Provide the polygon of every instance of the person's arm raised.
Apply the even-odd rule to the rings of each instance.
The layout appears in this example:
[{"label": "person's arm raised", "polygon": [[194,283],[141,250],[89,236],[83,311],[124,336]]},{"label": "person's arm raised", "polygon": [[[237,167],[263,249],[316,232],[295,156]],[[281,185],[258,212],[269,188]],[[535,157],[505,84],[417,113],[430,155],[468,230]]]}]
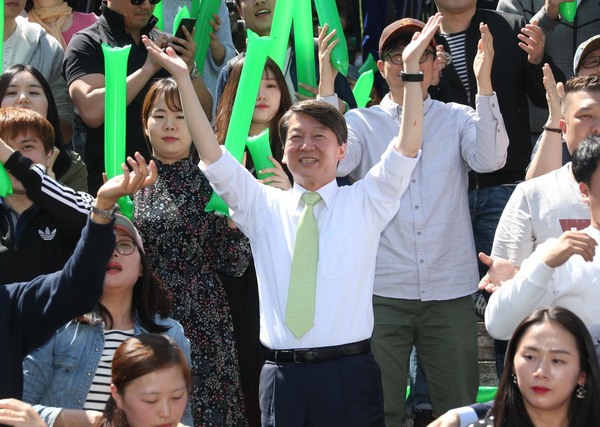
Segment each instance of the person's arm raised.
[{"label": "person's arm raised", "polygon": [[197,97],[191,80],[190,79],[188,68],[184,60],[178,56],[171,47],[167,47],[165,52],[145,36],[142,36],[142,40],[146,47],[150,56],[155,60],[173,76],[177,83],[181,99],[183,111],[195,146],[204,163],[208,165],[213,163],[221,157],[222,153],[221,149],[217,141],[212,128]]},{"label": "person's arm raised", "polygon": [[[416,157],[421,149],[423,121],[423,92],[421,82],[404,81],[403,103],[401,123],[399,134],[394,145],[394,149],[405,156],[412,157]],[[440,13],[437,13],[430,17],[422,31],[414,34],[412,40],[404,50],[402,54],[402,58],[404,66],[404,73],[410,75],[420,73],[419,61],[438,28],[443,18]]]},{"label": "person's arm raised", "polygon": [[[79,112],[84,123],[91,128],[95,128],[100,126],[104,123],[105,117],[105,90],[106,86],[104,74],[95,73],[85,75],[72,82],[69,86],[69,94]],[[131,74],[127,76],[126,105],[129,105],[142,90],[155,73],[160,70],[160,66],[151,58],[147,58],[143,66]],[[163,45],[168,41],[162,35],[158,41]]]},{"label": "person's arm raised", "polygon": [[493,63],[494,54],[493,39],[491,32],[486,24],[480,23],[480,28],[481,37],[478,44],[477,54],[475,58],[473,67],[477,83],[477,94],[481,96],[489,96],[493,95],[493,89],[491,77],[491,71]]}]

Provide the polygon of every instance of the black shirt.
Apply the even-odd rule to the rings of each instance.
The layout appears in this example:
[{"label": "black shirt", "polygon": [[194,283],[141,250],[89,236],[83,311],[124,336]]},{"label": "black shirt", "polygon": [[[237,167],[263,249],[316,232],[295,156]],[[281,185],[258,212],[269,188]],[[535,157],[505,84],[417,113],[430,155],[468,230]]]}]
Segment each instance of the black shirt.
[{"label": "black shirt", "polygon": [[[124,17],[116,12],[105,6],[102,15],[95,24],[75,34],[68,45],[63,66],[63,70],[68,86],[76,80],[88,74],[104,74],[104,57],[101,45],[106,44],[112,47],[123,47],[131,44],[127,67],[128,76],[142,67],[147,57],[147,51],[143,43],[136,44],[130,34],[125,32]],[[132,156],[137,150],[148,160],[150,160],[150,150],[145,138],[141,120],[141,111],[144,98],[155,79],[171,76],[166,70],[160,69],[126,108],[126,156]],[[88,191],[94,195],[102,184],[102,173],[105,169],[104,164],[104,124],[96,128],[87,127],[87,137],[85,145],[85,158],[88,171]],[[153,28],[157,20],[153,15],[141,33],[153,40],[160,34]]]}]

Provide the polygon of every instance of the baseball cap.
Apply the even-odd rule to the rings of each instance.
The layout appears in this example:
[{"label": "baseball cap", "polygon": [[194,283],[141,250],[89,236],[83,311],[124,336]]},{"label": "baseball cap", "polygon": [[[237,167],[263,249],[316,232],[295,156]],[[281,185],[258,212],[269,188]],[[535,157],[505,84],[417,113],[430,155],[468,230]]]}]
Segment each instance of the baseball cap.
[{"label": "baseball cap", "polygon": [[[379,51],[380,53],[394,41],[398,39],[402,35],[408,35],[412,36],[415,32],[420,31],[424,28],[425,24],[423,22],[413,18],[403,18],[392,23],[384,29],[381,35],[379,43]],[[435,51],[435,41],[432,37],[430,44],[431,48]]]},{"label": "baseball cap", "polygon": [[600,48],[600,35],[596,35],[581,43],[578,47],[574,56],[573,66],[573,70],[576,75],[581,65],[581,61],[586,58],[588,54],[592,51]]},{"label": "baseball cap", "polygon": [[123,230],[129,234],[133,238],[137,245],[140,251],[144,252],[143,244],[142,240],[136,228],[130,220],[126,217],[120,214],[116,214],[115,219],[115,224],[114,228]]}]

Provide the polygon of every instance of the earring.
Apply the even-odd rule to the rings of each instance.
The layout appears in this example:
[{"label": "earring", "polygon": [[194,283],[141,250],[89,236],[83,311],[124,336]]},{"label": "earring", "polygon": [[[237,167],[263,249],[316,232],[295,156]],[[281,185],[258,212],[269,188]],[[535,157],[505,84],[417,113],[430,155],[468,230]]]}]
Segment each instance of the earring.
[{"label": "earring", "polygon": [[518,385],[517,378],[515,374],[513,373],[511,374],[512,380],[512,382],[516,385]]},{"label": "earring", "polygon": [[576,389],[576,397],[579,399],[585,399],[585,398],[587,391],[585,387],[585,384],[579,383]]}]

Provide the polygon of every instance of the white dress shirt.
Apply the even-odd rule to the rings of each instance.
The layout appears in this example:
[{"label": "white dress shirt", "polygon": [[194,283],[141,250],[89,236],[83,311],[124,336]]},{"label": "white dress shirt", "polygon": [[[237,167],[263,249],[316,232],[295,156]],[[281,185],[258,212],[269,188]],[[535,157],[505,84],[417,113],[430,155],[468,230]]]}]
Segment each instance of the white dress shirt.
[{"label": "white dress shirt", "polygon": [[376,255],[381,231],[397,211],[401,196],[407,186],[410,175],[418,159],[403,156],[389,147],[382,159],[360,182],[348,187],[338,187],[335,180],[317,190],[323,200],[313,207],[319,230],[319,250],[314,327],[298,340],[286,326],[285,317],[292,258],[298,221],[304,206],[300,198],[305,189],[296,184],[291,190],[285,191],[259,183],[252,175],[225,151],[218,161],[208,166],[201,162],[199,166],[231,209],[231,217],[250,240],[258,278],[260,302],[260,339],[265,346],[272,349],[310,348],[338,345],[360,341],[371,337],[373,328],[372,294]]},{"label": "white dress shirt", "polygon": [[[485,317],[486,327],[491,335],[498,339],[510,339],[514,331],[521,321],[536,309],[551,306],[560,306],[570,310],[580,317],[592,334],[595,343],[599,342],[597,332],[600,328],[600,256],[596,255],[592,262],[587,262],[579,255],[573,255],[564,264],[552,269],[541,260],[541,255],[547,252],[549,247],[555,244],[557,239],[549,239],[537,248],[533,254],[523,264],[517,275],[492,294],[486,308]],[[600,243],[600,230],[591,226],[583,230]]]}]

